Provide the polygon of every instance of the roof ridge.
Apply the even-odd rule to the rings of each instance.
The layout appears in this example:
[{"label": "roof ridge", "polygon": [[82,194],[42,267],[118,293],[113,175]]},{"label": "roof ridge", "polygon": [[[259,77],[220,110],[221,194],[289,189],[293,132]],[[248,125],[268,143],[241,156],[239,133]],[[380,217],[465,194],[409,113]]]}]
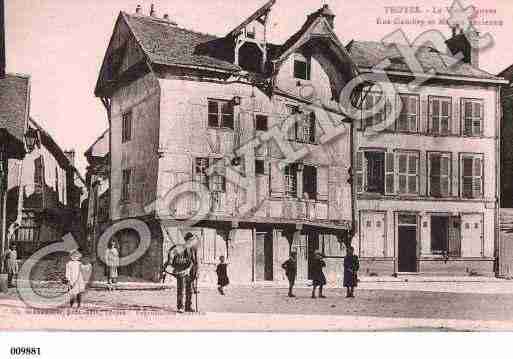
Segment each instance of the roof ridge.
[{"label": "roof ridge", "polygon": [[208,36],[218,38],[223,38],[219,35],[216,35],[209,33],[199,31],[184,27],[174,23],[166,22],[165,20],[145,15],[136,14],[128,13],[124,11],[121,11],[125,16],[146,20],[151,22],[165,26],[168,26],[174,29],[178,29],[187,31],[193,33],[205,36]]}]

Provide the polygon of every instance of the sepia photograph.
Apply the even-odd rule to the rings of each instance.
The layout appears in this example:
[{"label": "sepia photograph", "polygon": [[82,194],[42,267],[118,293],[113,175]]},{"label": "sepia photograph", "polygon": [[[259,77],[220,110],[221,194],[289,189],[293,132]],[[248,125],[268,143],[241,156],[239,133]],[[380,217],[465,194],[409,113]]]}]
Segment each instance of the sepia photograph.
[{"label": "sepia photograph", "polygon": [[[513,2],[509,0],[370,0],[363,2],[343,0],[192,0],[185,2],[166,0],[0,0],[0,333],[167,332],[331,333],[368,332],[513,332],[513,41]],[[42,357],[41,347],[28,342],[21,346],[8,344],[5,358]]]}]

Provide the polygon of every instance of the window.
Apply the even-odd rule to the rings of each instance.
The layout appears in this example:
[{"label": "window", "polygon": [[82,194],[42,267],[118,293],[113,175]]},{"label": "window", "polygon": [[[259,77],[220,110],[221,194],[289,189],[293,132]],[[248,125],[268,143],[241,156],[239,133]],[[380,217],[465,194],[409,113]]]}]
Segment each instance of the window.
[{"label": "window", "polygon": [[418,95],[399,95],[399,99],[401,106],[402,104],[401,111],[399,117],[396,121],[396,130],[402,132],[417,132],[418,130],[419,99]]},{"label": "window", "polygon": [[312,166],[305,165],[303,169],[303,192],[306,199],[310,199],[317,200],[317,168]]},{"label": "window", "polygon": [[461,256],[461,238],[460,225],[461,221],[459,216],[437,215],[433,215],[431,218],[431,254],[445,255],[453,257],[457,257]]},{"label": "window", "polygon": [[[362,129],[374,126],[384,121],[386,112],[386,104],[381,110],[377,111],[378,108],[373,108],[378,105],[382,97],[381,93],[372,92],[368,92],[365,96],[365,100],[364,105],[362,111]],[[377,112],[378,112],[371,116],[371,113]],[[369,113],[366,112],[369,111]]]},{"label": "window", "polygon": [[199,183],[203,185],[207,188],[209,188],[208,170],[209,164],[209,158],[196,158],[195,160],[194,175],[194,180]]},{"label": "window", "polygon": [[418,185],[418,175],[419,157],[418,153],[410,152],[398,152],[396,156],[398,164],[398,192],[401,194],[417,194],[419,186]]},{"label": "window", "polygon": [[285,167],[284,171],[284,175],[285,181],[284,180],[285,190],[285,196],[290,197],[297,197],[297,165],[293,164],[290,164]]},{"label": "window", "polygon": [[358,192],[379,193],[384,194],[385,190],[385,153],[382,151],[360,151],[357,155],[356,165],[357,187]]},{"label": "window", "polygon": [[257,131],[267,131],[268,129],[268,117],[263,115],[256,115],[255,123],[255,127]]},{"label": "window", "polygon": [[447,135],[451,133],[452,102],[452,98],[437,97],[433,97],[429,96],[429,133],[433,134],[442,135]]},{"label": "window", "polygon": [[208,126],[214,128],[227,128],[234,129],[234,111],[233,104],[229,101],[220,100],[216,100],[208,99]]},{"label": "window", "polygon": [[344,257],[346,250],[345,246],[343,242],[338,240],[336,236],[332,235],[322,235],[322,251],[324,256],[329,257]]},{"label": "window", "polygon": [[129,201],[130,199],[130,190],[131,182],[132,170],[130,169],[124,169],[122,173],[122,181],[121,196],[121,200],[124,201]]},{"label": "window", "polygon": [[255,171],[256,175],[265,175],[265,161],[263,160],[255,160]]},{"label": "window", "polygon": [[[315,114],[312,112],[308,114],[296,114],[296,120],[292,126],[288,130],[288,138],[289,140],[303,143],[316,144],[316,121]],[[291,111],[299,111],[291,107]],[[291,113],[294,114],[294,112]]]},{"label": "window", "polygon": [[463,129],[463,136],[482,136],[483,116],[483,100],[462,99]]},{"label": "window", "polygon": [[446,197],[450,196],[450,188],[451,180],[450,182],[451,170],[451,157],[450,153],[428,153],[429,163],[429,190],[430,196],[437,197]]},{"label": "window", "polygon": [[131,111],[124,113],[122,116],[122,143],[124,143],[130,141],[132,137],[132,111]]},{"label": "window", "polygon": [[294,57],[294,76],[296,79],[305,80],[310,80],[310,62],[307,58],[300,54],[296,54]]},{"label": "window", "polygon": [[461,155],[460,166],[462,172],[461,185],[462,197],[467,198],[481,198],[483,195],[483,162],[482,155],[468,154]]},{"label": "window", "polygon": [[36,193],[41,193],[43,186],[44,181],[43,174],[43,158],[44,157],[40,156],[34,160],[34,184]]}]

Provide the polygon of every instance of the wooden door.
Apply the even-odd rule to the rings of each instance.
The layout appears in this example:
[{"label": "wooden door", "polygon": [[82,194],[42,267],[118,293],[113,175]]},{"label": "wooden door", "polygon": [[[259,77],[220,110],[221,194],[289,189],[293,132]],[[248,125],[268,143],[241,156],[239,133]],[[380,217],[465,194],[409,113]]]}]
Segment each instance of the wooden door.
[{"label": "wooden door", "polygon": [[255,253],[255,281],[269,281],[273,280],[273,243],[272,232],[262,232],[256,234]]},{"label": "wooden door", "polygon": [[362,235],[361,238],[360,257],[384,257],[385,253],[385,213],[375,212],[364,212],[361,216],[361,223],[362,227],[361,231]]},{"label": "wooden door", "polygon": [[398,222],[398,272],[409,272],[413,273],[418,271],[417,266],[417,219],[415,215],[399,215]]},{"label": "wooden door", "polygon": [[481,214],[470,214],[466,215],[462,215],[461,220],[461,238],[462,236],[461,245],[461,251],[463,257],[481,257],[483,254],[483,218]]}]

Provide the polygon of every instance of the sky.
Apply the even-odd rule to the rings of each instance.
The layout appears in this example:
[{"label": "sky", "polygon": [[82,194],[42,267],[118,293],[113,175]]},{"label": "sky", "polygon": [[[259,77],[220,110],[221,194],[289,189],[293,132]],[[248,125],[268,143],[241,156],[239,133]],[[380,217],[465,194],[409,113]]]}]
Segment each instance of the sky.
[{"label": "sky", "polygon": [[[161,0],[5,0],[6,10],[6,29],[7,71],[31,75],[31,116],[43,126],[63,149],[76,149],[77,167],[83,175],[87,164],[83,154],[108,126],[105,110],[101,102],[93,93],[99,70],[119,11],[134,12],[137,5],[142,5],[144,13],[148,14],[151,3],[155,4],[157,15],[162,16],[165,12],[182,27],[223,37],[267,0],[193,0],[183,1]],[[271,15],[270,41],[280,44],[303,25],[307,15],[327,3],[336,15],[335,31],[344,45],[351,40],[378,40],[395,30],[401,28],[412,41],[420,34],[429,29],[438,29],[449,36],[450,31],[447,25],[437,25],[447,14],[445,8],[452,4],[452,0],[278,0]],[[513,64],[513,0],[460,0],[463,7],[473,5],[481,11],[478,20],[487,22],[476,27],[482,34],[489,33],[494,37],[495,45],[480,55],[480,68],[495,74]],[[404,13],[403,6],[419,7],[413,13]],[[421,23],[429,20],[436,20],[436,27]],[[392,24],[383,24],[387,19]]]}]

